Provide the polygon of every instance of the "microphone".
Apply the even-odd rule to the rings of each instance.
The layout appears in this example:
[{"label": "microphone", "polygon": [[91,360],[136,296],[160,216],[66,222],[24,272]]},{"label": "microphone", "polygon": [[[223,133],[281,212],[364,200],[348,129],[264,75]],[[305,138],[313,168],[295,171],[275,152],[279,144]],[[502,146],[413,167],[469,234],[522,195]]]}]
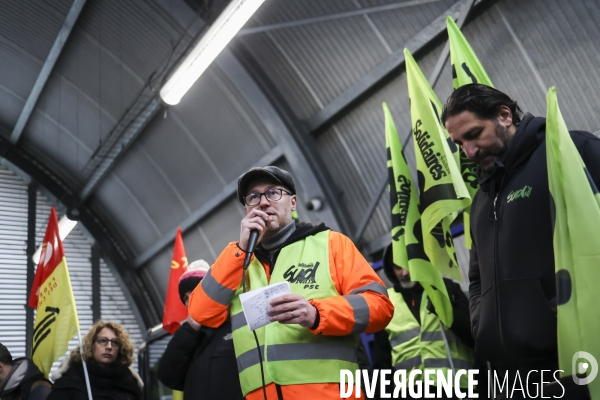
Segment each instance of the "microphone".
[{"label": "microphone", "polygon": [[[251,230],[249,237],[248,242],[246,253],[246,258],[245,256],[243,267],[244,271],[248,268],[252,254],[253,254],[256,243],[258,239],[259,234],[258,230]],[[260,218],[264,221],[263,217],[258,217]]]}]

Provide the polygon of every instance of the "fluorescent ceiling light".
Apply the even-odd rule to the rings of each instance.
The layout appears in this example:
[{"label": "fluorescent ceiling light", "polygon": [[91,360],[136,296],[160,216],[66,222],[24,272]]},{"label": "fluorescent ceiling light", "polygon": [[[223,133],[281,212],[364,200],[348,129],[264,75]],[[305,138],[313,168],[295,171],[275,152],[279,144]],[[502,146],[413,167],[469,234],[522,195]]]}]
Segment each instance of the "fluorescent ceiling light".
[{"label": "fluorescent ceiling light", "polygon": [[[71,221],[66,215],[61,218],[59,222],[58,221],[59,235],[62,242],[77,224],[77,221]],[[37,265],[39,262],[40,257],[43,243],[36,251],[32,257],[34,263]]]},{"label": "fluorescent ceiling light", "polygon": [[160,95],[165,103],[172,105],[176,105],[190,88],[255,12],[265,0],[233,0],[219,16],[197,44],[167,81],[160,91]]}]

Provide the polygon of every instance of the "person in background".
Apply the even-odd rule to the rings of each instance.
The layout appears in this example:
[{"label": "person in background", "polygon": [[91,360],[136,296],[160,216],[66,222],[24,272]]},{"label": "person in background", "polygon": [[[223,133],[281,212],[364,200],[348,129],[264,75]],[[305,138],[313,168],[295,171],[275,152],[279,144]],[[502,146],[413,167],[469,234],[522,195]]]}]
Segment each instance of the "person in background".
[{"label": "person in background", "polygon": [[[202,327],[188,315],[187,319],[175,332],[159,362],[158,373],[159,380],[168,387],[175,390],[183,391],[184,399],[197,400],[226,399],[231,400],[244,400],[241,390],[232,338],[231,324],[229,320],[216,329]],[[208,263],[203,260],[196,260],[189,265],[187,271],[180,277],[179,286],[179,293],[182,302],[187,308],[190,294],[201,281],[209,269]]]},{"label": "person in background", "polygon": [[[558,370],[557,301],[553,239],[553,225],[546,156],[546,119],[528,114],[523,115],[517,102],[504,93],[488,86],[477,84],[469,84],[456,89],[447,100],[442,112],[441,119],[454,143],[461,147],[468,158],[478,164],[478,181],[480,185],[471,205],[471,223],[472,245],[470,256],[469,280],[471,327],[475,342],[475,354],[490,362],[502,380],[506,375],[511,383],[520,378],[529,382],[527,390],[532,396],[539,391],[540,382],[552,382],[543,387],[543,397],[560,397],[572,400],[589,398],[587,386],[576,385],[570,377],[564,378],[559,385],[551,375]],[[600,187],[600,140],[589,132],[571,131],[570,135],[586,166],[590,180]],[[510,398],[530,398],[518,391]],[[543,375],[542,370],[552,370]]]},{"label": "person in background", "polygon": [[[238,199],[244,207],[245,216],[241,221],[239,241],[230,243],[222,252],[202,282],[191,294],[189,307],[190,317],[204,325],[218,328],[231,316],[234,343],[242,391],[248,400],[267,399],[303,400],[308,399],[340,399],[340,369],[356,370],[358,333],[379,331],[387,325],[394,312],[384,284],[347,236],[332,231],[323,224],[317,226],[295,222],[291,216],[296,208],[296,188],[291,173],[274,166],[252,168],[238,179]],[[270,301],[269,317],[272,323],[251,332],[244,317],[239,297],[243,290],[242,278],[244,274],[247,291],[287,281],[292,293],[279,296]],[[258,244],[245,274],[243,267],[251,231],[258,231]],[[253,333],[261,344],[258,348]]]},{"label": "person in background", "polygon": [[[394,306],[394,315],[389,325],[383,330],[375,334],[374,347],[374,369],[406,370],[408,375],[412,369],[419,369],[424,373],[427,369],[440,370],[447,376],[447,372],[451,367],[447,354],[438,318],[432,304],[420,283],[411,280],[409,271],[393,263],[391,244],[384,250],[383,261],[384,271],[389,280],[393,283],[393,287],[388,289],[389,296]],[[454,318],[452,326],[444,329],[444,333],[448,342],[453,363],[454,369],[474,369],[474,364],[472,347],[474,343],[470,330],[469,304],[465,295],[458,284],[448,279],[443,279],[451,300]],[[467,376],[461,378],[461,388],[468,389]],[[436,394],[437,388],[433,387],[429,391]],[[445,396],[436,398],[449,399]]]},{"label": "person in background", "polygon": [[30,359],[24,358],[19,358],[13,359],[11,354],[7,348],[0,342],[0,399],[5,400],[45,400],[50,392],[52,386],[35,364]]},{"label": "person in background", "polygon": [[138,375],[130,367],[134,359],[134,347],[126,330],[120,325],[114,322],[106,322],[99,320],[92,327],[83,339],[83,355],[78,347],[72,351],[70,357],[66,358],[61,368],[51,376],[56,380],[47,400],[83,400],[88,399],[88,395],[82,361],[82,355],[86,364],[89,377],[92,395],[95,400],[109,399],[114,400],[141,400],[143,384]]}]

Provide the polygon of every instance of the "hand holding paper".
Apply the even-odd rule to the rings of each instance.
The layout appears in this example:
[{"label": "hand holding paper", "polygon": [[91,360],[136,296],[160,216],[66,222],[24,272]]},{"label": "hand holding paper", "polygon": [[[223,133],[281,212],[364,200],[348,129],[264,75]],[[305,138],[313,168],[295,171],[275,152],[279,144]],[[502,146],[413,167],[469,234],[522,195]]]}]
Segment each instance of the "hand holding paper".
[{"label": "hand holding paper", "polygon": [[295,294],[286,294],[273,299],[270,304],[273,307],[269,309],[268,313],[272,322],[277,321],[284,324],[298,324],[306,328],[312,327],[315,322],[316,314],[315,308],[301,295]]},{"label": "hand holding paper", "polygon": [[271,307],[270,301],[279,296],[292,293],[288,282],[279,282],[281,283],[274,284],[245,293],[240,294],[240,299],[246,320],[250,330],[254,330],[268,324],[272,321],[269,316],[268,312]]}]

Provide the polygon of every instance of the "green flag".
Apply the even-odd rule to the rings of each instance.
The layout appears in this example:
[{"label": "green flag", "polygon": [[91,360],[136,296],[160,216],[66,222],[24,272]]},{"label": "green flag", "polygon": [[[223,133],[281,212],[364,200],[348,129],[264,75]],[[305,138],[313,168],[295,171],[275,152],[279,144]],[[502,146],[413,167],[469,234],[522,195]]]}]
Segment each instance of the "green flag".
[{"label": "green flag", "polygon": [[445,326],[450,327],[453,322],[453,315],[451,303],[441,274],[430,262],[424,251],[422,241],[421,218],[418,206],[418,198],[411,177],[409,168],[402,152],[402,148],[392,116],[386,103],[383,103],[385,122],[387,157],[392,224],[392,251],[394,264],[406,269],[410,272],[411,280],[420,282],[432,302],[438,316]]},{"label": "green flag", "polygon": [[[549,187],[553,202],[554,249],[558,304],[558,336],[559,366],[564,372],[562,376],[574,376],[575,381],[582,379],[593,380],[587,384],[593,399],[600,399],[600,377],[593,378],[598,371],[597,359],[600,359],[600,320],[598,316],[598,284],[600,280],[600,237],[597,232],[600,225],[600,194],[570,136],[559,109],[556,96],[556,89],[552,86],[547,95],[546,141]],[[584,373],[576,378],[575,373]]]},{"label": "green flag", "polygon": [[[458,27],[451,16],[446,18],[448,37],[449,37],[453,84],[454,89],[469,83],[478,83],[493,87],[492,83],[471,47]],[[477,164],[467,158],[462,149],[460,152],[460,170],[471,198],[473,198],[479,187],[476,174]],[[470,221],[470,206],[464,210],[463,216],[465,232],[465,243],[467,248],[471,248]]]},{"label": "green flag", "polygon": [[469,206],[471,199],[463,181],[458,166],[458,148],[450,139],[439,118],[442,105],[409,51],[404,49],[408,86],[418,179],[421,217],[423,229],[423,242],[426,253],[435,267],[451,278],[462,281],[456,258],[450,227],[451,222],[455,219],[459,211]]},{"label": "green flag", "polygon": [[453,86],[455,89],[466,84],[474,83],[478,83],[492,87],[494,87],[490,79],[469,44],[451,16],[448,16],[446,20],[447,24],[447,29],[450,45],[450,52],[452,68]]}]

